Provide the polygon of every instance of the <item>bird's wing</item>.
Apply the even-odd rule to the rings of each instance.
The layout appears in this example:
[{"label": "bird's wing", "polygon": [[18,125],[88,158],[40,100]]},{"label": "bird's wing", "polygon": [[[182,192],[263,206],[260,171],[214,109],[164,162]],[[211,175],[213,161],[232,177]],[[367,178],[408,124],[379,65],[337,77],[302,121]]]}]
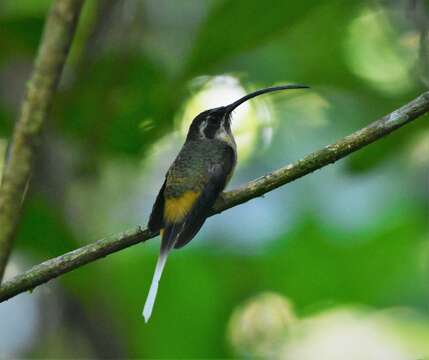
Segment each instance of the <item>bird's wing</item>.
[{"label": "bird's wing", "polygon": [[[195,235],[202,226],[219,194],[223,190],[235,164],[235,154],[232,148],[225,144],[220,142],[208,150],[206,145],[200,149],[193,148],[191,153],[178,158],[167,176],[166,190],[164,192],[164,230],[162,247],[168,248],[173,246],[178,249],[188,243]],[[188,165],[189,161],[193,161],[193,169]],[[198,158],[189,159],[189,156]]]},{"label": "bird's wing", "polygon": [[164,202],[165,204],[164,196],[164,192],[166,185],[166,178],[158,194],[155,202],[153,206],[151,214],[149,219],[148,226],[149,230],[153,232],[160,231],[164,226],[163,213],[164,215]]},{"label": "bird's wing", "polygon": [[180,248],[187,244],[196,234],[201,228],[220,193],[224,189],[229,173],[226,173],[224,169],[219,167],[216,167],[212,169],[210,177],[205,184],[198,197],[184,219],[182,228],[181,228],[174,245],[175,248]]}]

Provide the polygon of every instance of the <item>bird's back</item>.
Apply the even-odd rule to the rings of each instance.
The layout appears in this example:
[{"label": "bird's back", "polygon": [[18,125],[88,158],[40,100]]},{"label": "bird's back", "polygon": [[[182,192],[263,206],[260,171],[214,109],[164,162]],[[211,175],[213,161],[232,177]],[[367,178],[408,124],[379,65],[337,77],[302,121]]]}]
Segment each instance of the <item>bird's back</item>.
[{"label": "bird's back", "polygon": [[[213,176],[221,178],[226,177],[227,179],[235,166],[236,158],[235,149],[223,142],[218,140],[209,140],[198,140],[186,142],[175,160],[168,171],[166,179],[166,186],[164,191],[165,197],[173,197],[180,196],[186,191],[200,191],[211,181]],[[226,183],[218,185],[224,187]]]}]

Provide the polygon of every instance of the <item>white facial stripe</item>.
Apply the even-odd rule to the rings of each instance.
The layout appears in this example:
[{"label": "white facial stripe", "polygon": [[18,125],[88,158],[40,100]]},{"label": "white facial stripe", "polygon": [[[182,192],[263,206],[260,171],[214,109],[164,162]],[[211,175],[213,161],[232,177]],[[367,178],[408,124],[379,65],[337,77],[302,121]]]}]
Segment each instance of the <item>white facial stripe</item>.
[{"label": "white facial stripe", "polygon": [[228,121],[225,117],[222,121],[220,128],[216,131],[215,138],[217,139],[225,142],[235,149],[236,145],[233,137],[229,131],[227,130],[228,128],[227,124],[228,125],[227,121]]},{"label": "white facial stripe", "polygon": [[205,120],[201,123],[199,130],[201,137],[204,138],[205,136],[204,131],[206,128],[208,124],[208,122],[209,121]]},{"label": "white facial stripe", "polygon": [[227,131],[226,131],[224,122],[222,121],[221,125],[217,130],[215,136],[215,138],[217,138],[225,141],[228,136]]}]

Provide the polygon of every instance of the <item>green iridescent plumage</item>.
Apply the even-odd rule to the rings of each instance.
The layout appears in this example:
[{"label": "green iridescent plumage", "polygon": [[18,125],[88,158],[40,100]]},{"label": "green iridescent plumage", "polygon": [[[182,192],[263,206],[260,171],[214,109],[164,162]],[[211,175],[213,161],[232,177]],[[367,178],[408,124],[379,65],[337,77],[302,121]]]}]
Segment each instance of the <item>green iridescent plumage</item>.
[{"label": "green iridescent plumage", "polygon": [[205,186],[210,180],[210,176],[216,175],[221,177],[221,171],[226,178],[233,169],[235,162],[235,151],[228,145],[220,140],[199,140],[186,142],[178,156],[168,171],[166,186],[164,193],[164,197],[176,197],[189,190],[203,190]]}]

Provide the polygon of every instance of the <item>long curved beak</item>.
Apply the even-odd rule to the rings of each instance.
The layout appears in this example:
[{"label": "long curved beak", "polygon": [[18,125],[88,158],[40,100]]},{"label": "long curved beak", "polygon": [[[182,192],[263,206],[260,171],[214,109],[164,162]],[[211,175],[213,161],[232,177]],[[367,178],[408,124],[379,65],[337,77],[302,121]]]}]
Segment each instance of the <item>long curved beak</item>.
[{"label": "long curved beak", "polygon": [[245,102],[253,98],[266,93],[283,90],[296,89],[302,89],[309,88],[309,86],[297,84],[290,84],[292,85],[275,86],[262,89],[256,91],[246,95],[229,105],[225,106],[225,110],[228,112],[231,112],[240,105]]}]

